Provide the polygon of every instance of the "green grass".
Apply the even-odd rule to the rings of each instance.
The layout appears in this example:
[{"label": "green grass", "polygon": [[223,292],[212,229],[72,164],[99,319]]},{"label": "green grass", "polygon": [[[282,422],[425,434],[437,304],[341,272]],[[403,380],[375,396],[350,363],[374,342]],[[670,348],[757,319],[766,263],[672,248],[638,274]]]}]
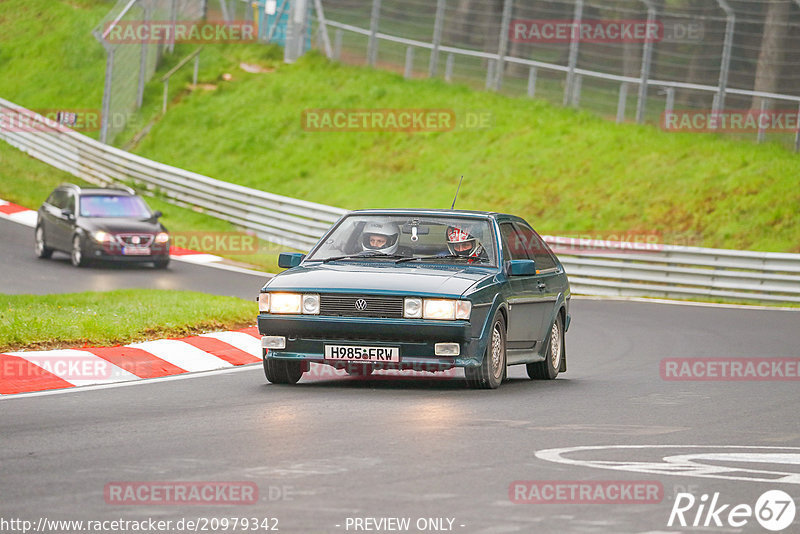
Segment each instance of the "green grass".
[{"label": "green grass", "polygon": [[253,302],[232,297],[212,296],[197,292],[136,289],[52,295],[0,295],[0,353],[18,349],[67,347],[87,344],[101,346],[123,344],[150,339],[185,336],[210,331],[234,329],[252,325],[257,314],[257,305]]}]

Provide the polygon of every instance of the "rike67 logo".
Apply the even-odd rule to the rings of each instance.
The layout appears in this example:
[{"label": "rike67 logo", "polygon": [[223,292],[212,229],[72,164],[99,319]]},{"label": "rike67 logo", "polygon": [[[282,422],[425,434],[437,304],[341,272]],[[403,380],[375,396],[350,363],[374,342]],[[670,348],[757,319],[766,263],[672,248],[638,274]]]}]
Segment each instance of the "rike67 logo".
[{"label": "rike67 logo", "polygon": [[770,531],[777,532],[782,531],[792,525],[796,512],[795,503],[791,496],[780,490],[771,490],[762,494],[757,500],[754,506],[747,504],[740,504],[734,505],[720,501],[720,493],[716,492],[711,496],[703,493],[698,500],[693,494],[681,492],[677,494],[667,523],[669,527],[675,526],[688,527],[726,527],[741,528],[748,524],[753,518],[764,528]]}]

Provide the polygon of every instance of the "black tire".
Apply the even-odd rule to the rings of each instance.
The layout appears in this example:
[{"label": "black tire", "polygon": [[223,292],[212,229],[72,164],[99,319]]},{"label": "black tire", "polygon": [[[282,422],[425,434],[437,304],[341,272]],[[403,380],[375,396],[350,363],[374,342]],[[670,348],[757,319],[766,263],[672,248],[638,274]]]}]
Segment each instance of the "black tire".
[{"label": "black tire", "polygon": [[153,262],[153,265],[155,269],[165,269],[169,266],[170,260],[168,256],[166,259],[157,260]]},{"label": "black tire", "polygon": [[46,243],[44,233],[42,226],[37,226],[35,232],[35,252],[37,257],[41,259],[47,259],[51,257],[53,252],[53,249],[46,246]]},{"label": "black tire", "polygon": [[72,243],[72,248],[70,254],[70,260],[73,266],[77,267],[81,267],[87,265],[87,261],[83,253],[83,248],[82,241],[80,235],[76,234],[73,238]]},{"label": "black tire", "polygon": [[356,363],[348,363],[345,368],[348,375],[358,377],[368,377],[373,373],[374,369],[373,365],[368,364]]},{"label": "black tire", "polygon": [[474,389],[495,389],[499,387],[506,375],[506,326],[504,317],[498,309],[493,318],[489,343],[481,365],[477,367],[465,367],[465,373],[468,386]]},{"label": "black tire", "polygon": [[263,356],[263,363],[266,379],[273,384],[288,384],[292,385],[297,383],[303,375],[304,369],[303,362],[287,360],[281,360],[270,358]]},{"label": "black tire", "polygon": [[[526,365],[528,376],[532,379],[552,380],[556,378],[562,365],[565,354],[565,341],[564,337],[563,320],[559,312],[549,334],[545,353],[546,359],[540,362],[530,363]],[[557,341],[554,345],[554,339]]]}]

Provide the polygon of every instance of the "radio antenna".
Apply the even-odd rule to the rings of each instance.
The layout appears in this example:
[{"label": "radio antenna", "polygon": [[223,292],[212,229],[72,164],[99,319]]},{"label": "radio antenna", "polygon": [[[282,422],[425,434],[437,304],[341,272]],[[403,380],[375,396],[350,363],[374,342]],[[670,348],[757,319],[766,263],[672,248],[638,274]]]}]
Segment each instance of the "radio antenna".
[{"label": "radio antenna", "polygon": [[462,175],[459,181],[459,182],[455,196],[453,202],[451,206],[451,210],[454,209],[454,208],[457,198],[460,188],[460,186],[463,180],[463,175]]}]

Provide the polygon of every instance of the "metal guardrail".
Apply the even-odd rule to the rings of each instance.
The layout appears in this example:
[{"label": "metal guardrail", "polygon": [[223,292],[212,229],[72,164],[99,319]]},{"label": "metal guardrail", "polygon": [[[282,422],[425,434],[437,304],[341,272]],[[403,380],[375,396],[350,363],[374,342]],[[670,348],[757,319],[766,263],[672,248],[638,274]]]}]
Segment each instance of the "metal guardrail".
[{"label": "metal guardrail", "polygon": [[29,127],[0,127],[0,138],[36,158],[91,183],[104,185],[114,182],[133,182],[151,190],[157,190],[177,203],[199,208],[208,214],[253,231],[261,238],[289,247],[308,250],[318,239],[346,210],[265,192],[221,181],[196,173],[149,160],[102,143],[73,131],[4,99],[0,99],[0,114],[8,115],[2,122],[9,125],[19,121],[8,118],[13,115],[25,115]]},{"label": "metal guardrail", "polygon": [[[0,128],[0,138],[40,160],[92,183],[103,184],[118,181],[138,183],[151,190],[157,190],[177,203],[200,208],[206,213],[253,231],[262,238],[282,245],[307,250],[347,210],[273,194],[225,182],[150,160],[98,142],[0,98],[0,123],[9,125],[6,114],[24,114],[37,125],[20,132],[8,127]],[[800,254],[759,252],[666,245],[616,242],[587,243],[569,237],[544,236],[562,261],[569,275],[573,292],[577,294],[644,296],[675,298],[697,297],[744,299],[766,302],[800,302]]]}]

